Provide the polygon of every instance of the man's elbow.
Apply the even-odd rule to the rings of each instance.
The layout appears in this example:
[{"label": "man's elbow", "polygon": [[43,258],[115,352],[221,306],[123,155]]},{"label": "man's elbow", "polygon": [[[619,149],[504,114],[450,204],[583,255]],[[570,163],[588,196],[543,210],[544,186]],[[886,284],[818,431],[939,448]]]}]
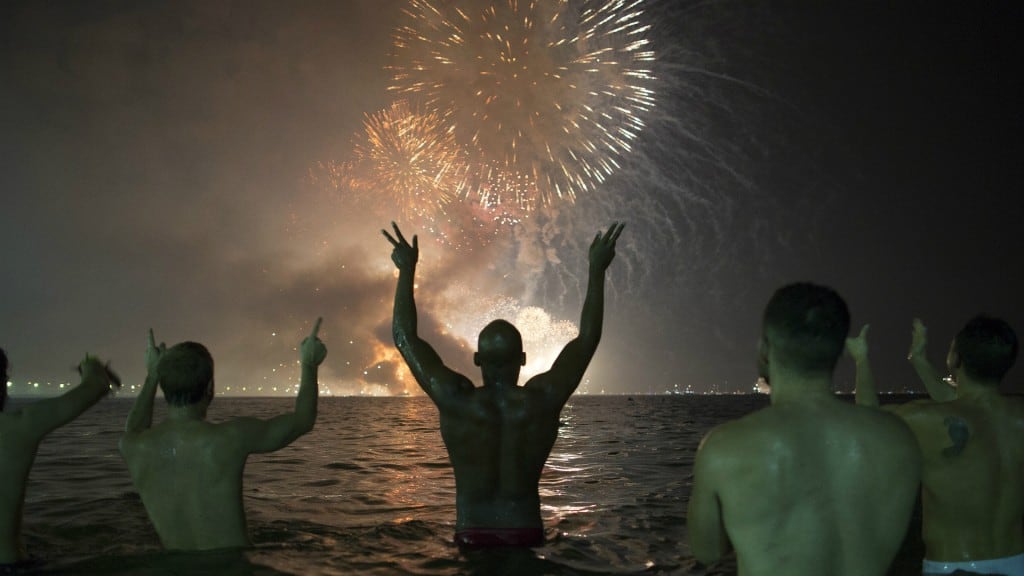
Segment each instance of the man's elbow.
[{"label": "man's elbow", "polygon": [[297,438],[310,432],[314,428],[317,416],[315,410],[310,413],[303,413],[297,414],[293,424],[293,437]]}]

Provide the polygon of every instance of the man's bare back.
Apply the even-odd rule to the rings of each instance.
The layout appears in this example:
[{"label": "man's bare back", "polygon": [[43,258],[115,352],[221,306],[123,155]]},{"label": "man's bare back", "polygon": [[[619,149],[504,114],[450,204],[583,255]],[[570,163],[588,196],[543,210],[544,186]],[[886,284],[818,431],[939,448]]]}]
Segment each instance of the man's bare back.
[{"label": "man's bare back", "polygon": [[771,406],[735,421],[716,427],[703,441],[697,456],[688,512],[688,528],[692,552],[702,564],[718,560],[731,546],[735,549],[740,575],[834,575],[880,576],[885,574],[906,533],[919,485],[920,458],[912,432],[897,417],[839,401],[833,392],[832,374],[849,330],[849,312],[841,297],[829,288],[807,284],[794,284],[779,289],[766,306],[759,356],[760,375],[771,385]]},{"label": "man's bare back", "polygon": [[948,561],[1002,558],[1024,553],[1024,441],[1024,404],[1018,399],[1002,398],[995,389],[986,394],[963,396],[949,402],[918,401],[900,407],[895,410],[911,427],[921,448],[924,465],[922,498],[923,518],[923,536],[929,560]]},{"label": "man's bare back", "polygon": [[918,456],[909,430],[896,417],[845,404],[831,397],[803,404],[773,406],[715,429],[702,446],[698,472],[709,489],[714,489],[721,508],[721,518],[740,562],[740,575],[884,574],[904,536],[918,485],[912,482],[893,483],[891,479],[918,475]]},{"label": "man's bare back", "polygon": [[539,545],[543,540],[538,483],[543,467],[558,434],[559,413],[580,382],[597,347],[602,331],[605,271],[614,257],[615,244],[624,226],[614,223],[606,233],[597,235],[591,245],[588,289],[581,315],[580,334],[565,346],[549,371],[530,379],[523,388],[518,385],[520,369],[525,362],[521,335],[510,323],[497,319],[481,331],[474,362],[481,367],[483,386],[477,389],[467,377],[448,368],[433,348],[417,334],[417,315],[414,297],[414,277],[418,256],[418,241],[414,235],[411,245],[393,223],[394,236],[383,231],[393,248],[392,259],[399,271],[395,298],[393,330],[396,345],[418,383],[438,407],[442,434],[456,477],[456,540],[461,546]]},{"label": "man's bare back", "polygon": [[482,526],[497,528],[541,527],[538,485],[543,467],[557,437],[561,406],[544,391],[542,378],[535,378],[522,387],[500,393],[487,387],[466,389],[439,407],[441,432],[453,466],[457,483],[457,530]]},{"label": "man's bare back", "polygon": [[[318,318],[311,335],[301,345],[302,378],[294,412],[280,415],[271,419],[239,418],[222,423],[205,422],[206,411],[213,396],[213,362],[204,346],[188,341],[167,350],[163,344],[156,347],[151,330],[147,352],[147,379],[126,424],[126,432],[121,441],[121,451],[127,463],[131,476],[164,547],[179,550],[201,550],[242,547],[249,545],[242,495],[243,470],[249,454],[277,451],[312,429],[316,418],[317,400],[317,370],[327,351],[317,337],[320,322]],[[152,427],[153,402],[157,385],[162,387],[169,404],[167,419]]]},{"label": "man's bare back", "polygon": [[230,423],[218,424],[193,420],[166,420],[141,434],[133,441],[124,443],[122,450],[136,489],[139,493],[164,547],[168,549],[193,550],[248,546],[249,542],[242,500],[242,473],[249,452],[238,437],[239,433]]}]

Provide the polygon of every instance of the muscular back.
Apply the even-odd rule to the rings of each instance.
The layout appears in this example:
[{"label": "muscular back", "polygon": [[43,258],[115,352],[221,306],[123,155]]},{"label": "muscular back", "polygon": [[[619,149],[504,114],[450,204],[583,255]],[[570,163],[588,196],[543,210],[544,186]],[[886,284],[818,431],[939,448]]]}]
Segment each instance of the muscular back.
[{"label": "muscular back", "polygon": [[914,431],[920,445],[924,464],[922,499],[923,511],[923,533],[927,557],[932,560],[960,561],[970,559],[988,559],[1015,555],[1024,552],[1024,533],[1021,528],[1024,515],[1024,414],[1024,404],[1015,399],[1003,399],[994,394],[990,397],[975,399],[962,398],[946,403],[923,402],[906,405],[899,411]]},{"label": "muscular back", "polygon": [[919,477],[919,459],[912,434],[896,417],[829,400],[810,406],[773,406],[714,430],[702,449],[705,471],[721,505],[721,521],[737,553],[740,575],[773,574],[884,574],[903,539],[914,503]]},{"label": "muscular back", "polygon": [[165,548],[171,549],[196,550],[248,546],[248,541],[241,493],[242,477],[247,452],[240,448],[228,426],[200,421],[166,421],[122,443],[122,449],[134,483]]},{"label": "muscular back", "polygon": [[474,388],[467,382],[463,389],[448,400],[439,403],[441,431],[455,473],[457,497],[457,529],[480,527],[540,527],[538,483],[544,464],[556,439],[561,405],[552,403],[541,382],[535,379],[525,387],[498,389],[492,387]]}]

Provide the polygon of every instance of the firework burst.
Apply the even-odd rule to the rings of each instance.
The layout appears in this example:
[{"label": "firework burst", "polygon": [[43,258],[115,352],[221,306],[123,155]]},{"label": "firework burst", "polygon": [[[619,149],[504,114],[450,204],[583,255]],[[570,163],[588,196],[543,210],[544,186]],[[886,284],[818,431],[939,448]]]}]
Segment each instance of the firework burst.
[{"label": "firework burst", "polygon": [[412,0],[405,12],[408,21],[396,30],[392,90],[423,102],[426,108],[439,114],[469,158],[465,192],[477,194],[482,204],[507,206],[514,210],[527,210],[561,199],[571,200],[615,172],[620,157],[631,149],[631,143],[644,126],[643,115],[654,106],[653,75],[648,71],[654,56],[645,37],[648,27],[642,23],[642,0],[496,0],[488,4],[472,0]]},{"label": "firework burst", "polygon": [[406,217],[432,218],[444,212],[446,205],[459,195],[464,182],[465,164],[450,128],[446,127],[437,113],[423,113],[413,108],[405,101],[397,101],[388,108],[365,117],[363,134],[357,138],[354,148],[354,160],[345,172],[350,176],[348,182],[355,191],[371,193],[374,198],[390,206],[398,206]]}]

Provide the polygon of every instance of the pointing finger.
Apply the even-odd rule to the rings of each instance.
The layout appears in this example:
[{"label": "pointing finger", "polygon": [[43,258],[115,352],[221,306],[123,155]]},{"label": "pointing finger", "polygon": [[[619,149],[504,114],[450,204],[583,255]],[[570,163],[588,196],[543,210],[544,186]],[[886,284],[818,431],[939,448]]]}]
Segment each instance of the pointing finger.
[{"label": "pointing finger", "polygon": [[318,334],[322,321],[322,317],[318,317],[315,323],[311,333],[311,338],[317,338]]},{"label": "pointing finger", "polygon": [[156,347],[154,335],[153,330],[151,327],[148,331],[148,343],[149,347],[154,348]]},{"label": "pointing finger", "polygon": [[416,235],[413,236],[413,241],[412,245],[414,249],[418,250],[418,236]]},{"label": "pointing finger", "polygon": [[866,338],[868,331],[870,327],[870,324],[865,324],[862,328],[859,334],[860,339],[861,338]]}]

